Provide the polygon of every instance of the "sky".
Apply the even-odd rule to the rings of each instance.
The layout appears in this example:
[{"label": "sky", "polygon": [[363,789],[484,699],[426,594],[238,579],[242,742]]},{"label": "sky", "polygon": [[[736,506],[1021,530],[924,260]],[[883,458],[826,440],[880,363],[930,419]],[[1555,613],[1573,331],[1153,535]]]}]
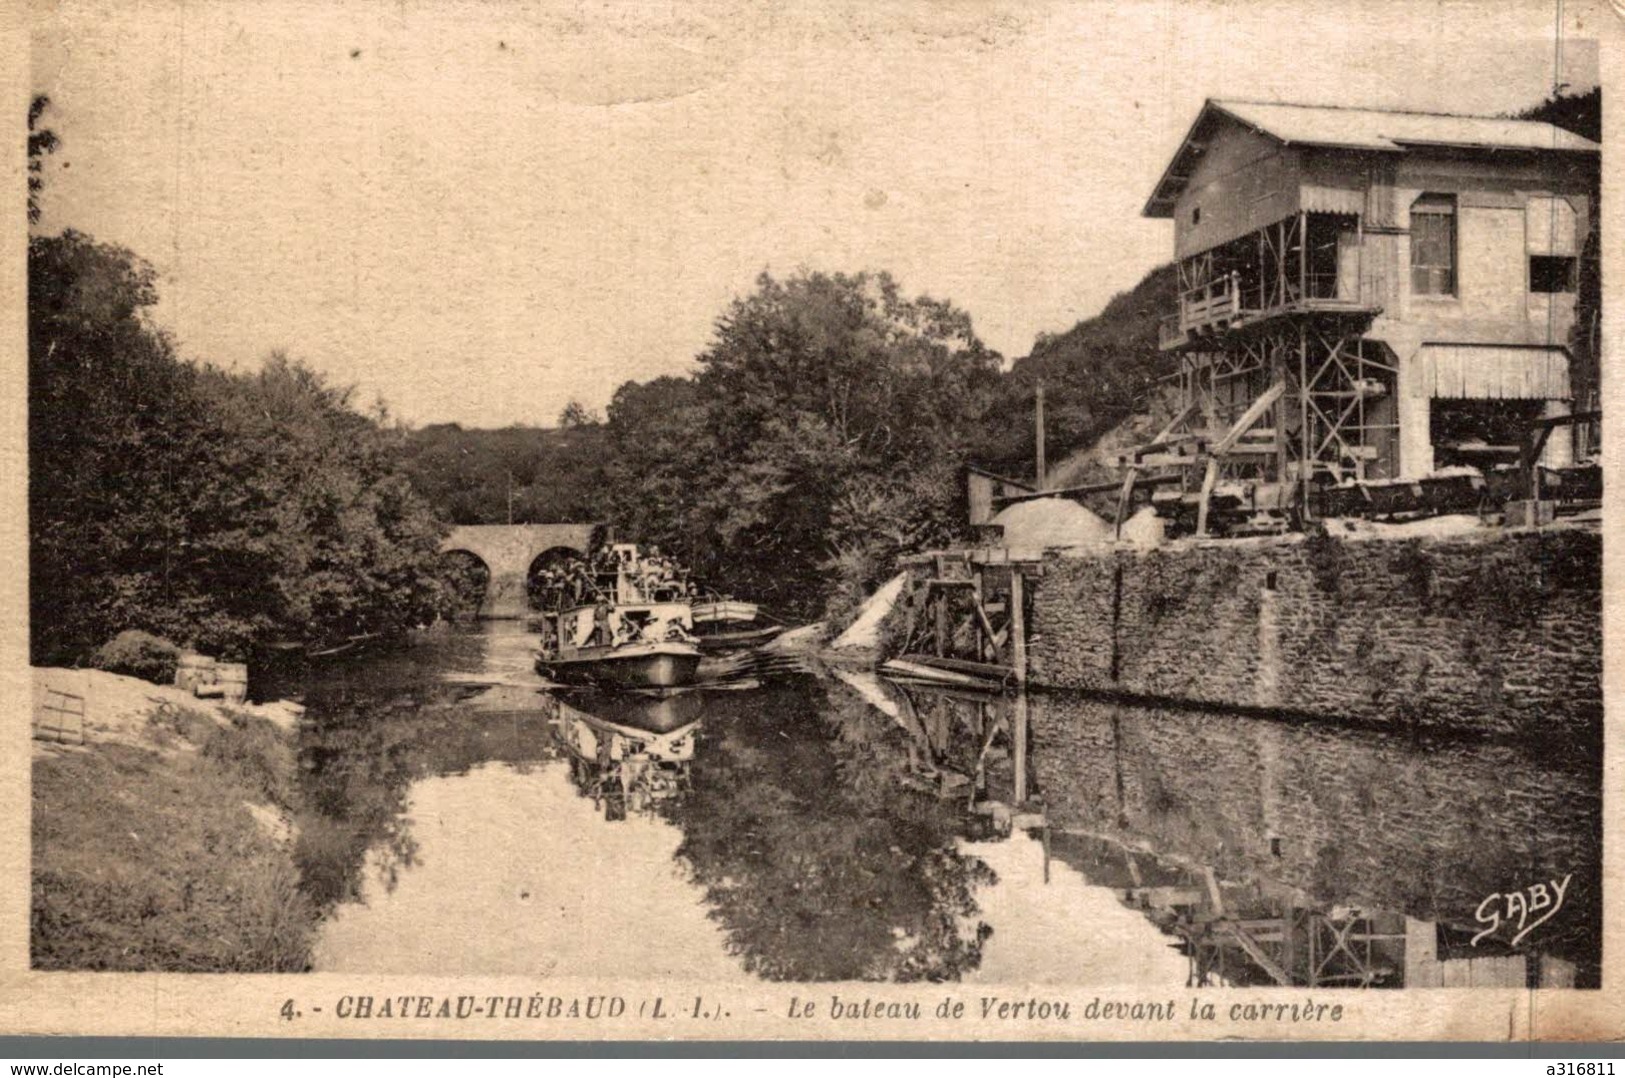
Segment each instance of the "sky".
[{"label": "sky", "polygon": [[[950,299],[971,313],[979,336],[1010,359],[1028,352],[1037,333],[1064,331],[1172,256],[1171,223],[1139,216],[1147,196],[1206,96],[1481,113],[1524,109],[1551,91],[1557,1],[1119,2],[667,2],[591,3],[40,0],[33,14],[32,85],[53,98],[47,121],[63,141],[47,168],[42,232],[72,227],[134,250],[158,269],[162,299],[154,314],[188,357],[246,370],[281,349],[415,424],[550,425],[572,398],[601,410],[621,382],[690,371],[731,299],[750,293],[760,272],[889,270],[909,293]],[[1577,90],[1596,84],[1599,22],[1617,18],[1604,3],[1565,0],[1561,78]]]}]

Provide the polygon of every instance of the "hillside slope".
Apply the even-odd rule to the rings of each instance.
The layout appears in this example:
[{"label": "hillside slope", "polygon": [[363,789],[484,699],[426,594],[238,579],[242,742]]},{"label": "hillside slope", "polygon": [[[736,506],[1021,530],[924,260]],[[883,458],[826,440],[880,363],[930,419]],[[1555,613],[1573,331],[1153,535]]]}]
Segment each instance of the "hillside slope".
[{"label": "hillside slope", "polygon": [[1171,264],[1151,270],[1135,287],[1114,297],[1098,315],[1082,320],[1064,333],[1039,336],[1031,354],[1016,360],[1007,376],[1007,388],[995,426],[1006,433],[1005,440],[985,456],[986,465],[1009,474],[1029,474],[1034,452],[1033,405],[1036,383],[1042,378],[1046,397],[1046,439],[1051,459],[1064,458],[1062,476],[1072,476],[1080,466],[1071,459],[1147,407],[1161,391],[1161,379],[1177,370],[1176,360],[1158,349],[1158,320],[1173,309],[1176,301],[1176,274]]}]

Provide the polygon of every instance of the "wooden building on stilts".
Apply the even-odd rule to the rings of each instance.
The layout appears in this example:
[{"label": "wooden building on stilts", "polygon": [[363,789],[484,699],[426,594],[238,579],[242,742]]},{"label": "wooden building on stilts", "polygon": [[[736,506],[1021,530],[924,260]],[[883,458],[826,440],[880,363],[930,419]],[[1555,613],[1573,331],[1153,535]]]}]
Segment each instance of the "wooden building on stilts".
[{"label": "wooden building on stilts", "polygon": [[1382,509],[1471,507],[1497,475],[1506,473],[1510,497],[1539,498],[1528,477],[1582,485],[1601,476],[1588,463],[1591,400],[1576,400],[1578,386],[1595,387],[1595,373],[1575,371],[1576,299],[1582,274],[1596,272],[1599,144],[1549,124],[1509,119],[1210,100],[1205,104],[1144,207],[1147,217],[1173,219],[1180,294],[1161,327],[1161,347],[1180,356],[1178,416],[1154,441],[1125,455],[1119,521],[1143,498],[1187,532],[1238,534],[1280,531],[1308,518]]}]

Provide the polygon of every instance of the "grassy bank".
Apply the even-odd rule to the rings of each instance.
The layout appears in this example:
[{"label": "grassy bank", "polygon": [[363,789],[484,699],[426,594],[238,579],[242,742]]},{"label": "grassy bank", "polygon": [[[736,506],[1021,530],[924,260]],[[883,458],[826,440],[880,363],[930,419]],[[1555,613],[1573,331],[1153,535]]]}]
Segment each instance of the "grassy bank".
[{"label": "grassy bank", "polygon": [[32,960],[36,969],[287,972],[306,969],[316,913],[300,890],[286,820],[292,808],[296,764],[288,736],[265,719],[244,712],[155,704],[140,738],[64,747],[36,747],[33,768]]}]

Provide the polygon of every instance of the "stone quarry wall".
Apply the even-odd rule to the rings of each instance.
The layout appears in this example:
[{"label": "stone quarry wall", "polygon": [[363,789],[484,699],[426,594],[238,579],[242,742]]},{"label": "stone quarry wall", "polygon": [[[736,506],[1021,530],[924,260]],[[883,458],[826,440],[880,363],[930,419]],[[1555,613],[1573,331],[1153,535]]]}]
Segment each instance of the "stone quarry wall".
[{"label": "stone quarry wall", "polygon": [[1036,685],[1088,689],[1226,707],[1261,708],[1383,724],[1409,730],[1455,730],[1502,735],[1596,735],[1601,726],[1601,535],[1580,526],[1402,539],[1297,536],[1280,539],[1183,542],[1157,548],[1103,548],[1099,553],[1051,555],[1032,591],[1029,631],[1030,681]]}]

